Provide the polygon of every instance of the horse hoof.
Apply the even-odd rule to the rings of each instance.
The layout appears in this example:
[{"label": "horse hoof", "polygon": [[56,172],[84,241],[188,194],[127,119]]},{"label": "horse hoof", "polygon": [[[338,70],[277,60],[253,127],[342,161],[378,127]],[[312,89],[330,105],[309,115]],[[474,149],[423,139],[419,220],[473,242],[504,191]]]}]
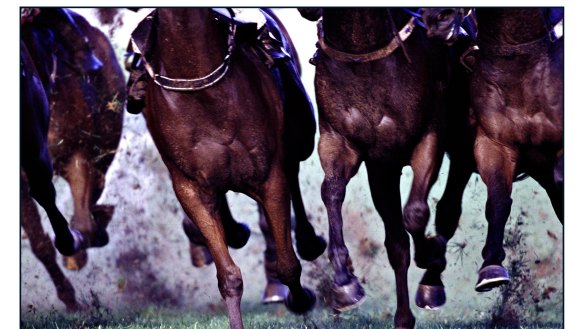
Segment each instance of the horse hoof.
[{"label": "horse hoof", "polygon": [[246,224],[242,223],[237,223],[233,232],[233,233],[227,235],[227,242],[230,247],[237,249],[239,249],[246,245],[250,237],[251,233],[250,229]]},{"label": "horse hoof", "polygon": [[359,306],[364,302],[365,298],[365,292],[363,288],[358,281],[357,278],[353,277],[350,283],[346,285],[340,286],[335,286],[333,289],[333,298],[332,307],[334,311],[340,313],[355,308]]},{"label": "horse hoof", "polygon": [[316,298],[315,294],[311,290],[307,288],[303,288],[304,293],[300,300],[295,300],[292,294],[288,293],[285,300],[285,304],[288,310],[296,314],[303,314],[313,309],[316,302]]},{"label": "horse hoof", "polygon": [[490,265],[483,268],[479,271],[479,277],[475,289],[478,292],[484,292],[492,290],[494,288],[509,282],[509,276],[507,270],[503,267],[499,265]]},{"label": "horse hoof", "polygon": [[55,247],[59,253],[60,253],[64,256],[71,256],[73,255],[83,248],[85,243],[85,239],[81,232],[74,229],[70,229],[71,236],[68,238],[63,239],[63,238],[58,239],[56,238],[54,242]]},{"label": "horse hoof", "polygon": [[71,256],[65,256],[63,259],[63,264],[66,269],[72,271],[78,271],[82,269],[87,264],[88,260],[88,256],[86,251],[85,250],[81,250],[75,254]]},{"label": "horse hoof", "polygon": [[191,245],[190,249],[191,261],[193,266],[199,268],[205,267],[213,262],[211,255],[207,247],[203,246]]},{"label": "horse hoof", "polygon": [[289,292],[288,287],[283,284],[279,282],[269,282],[266,287],[263,294],[262,303],[265,304],[276,303],[280,303],[284,302]]},{"label": "horse hoof", "polygon": [[299,255],[303,260],[310,261],[314,260],[324,253],[325,249],[326,251],[327,244],[326,240],[320,236],[316,236],[309,243],[306,241],[302,241],[301,243],[297,243],[297,250]]},{"label": "horse hoof", "polygon": [[436,310],[445,304],[446,298],[445,290],[443,286],[439,286],[427,285],[419,284],[415,299],[416,305],[420,308],[428,310]]}]

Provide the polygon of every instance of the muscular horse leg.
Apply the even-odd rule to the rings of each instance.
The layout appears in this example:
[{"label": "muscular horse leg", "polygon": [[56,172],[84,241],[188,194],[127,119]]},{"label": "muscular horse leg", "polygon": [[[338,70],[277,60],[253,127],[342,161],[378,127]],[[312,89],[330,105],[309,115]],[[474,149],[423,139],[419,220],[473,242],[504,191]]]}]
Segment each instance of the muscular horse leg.
[{"label": "muscular horse leg", "polygon": [[270,175],[258,197],[258,201],[263,205],[265,212],[267,224],[273,236],[275,248],[278,279],[287,286],[290,292],[287,297],[285,302],[288,309],[295,313],[304,313],[312,309],[315,303],[316,299],[313,292],[302,287],[300,282],[301,270],[301,265],[295,254],[292,246],[290,212],[290,196],[287,182],[284,171],[277,166],[273,166]]},{"label": "muscular horse leg", "polygon": [[198,227],[194,223],[194,221],[190,219],[185,212],[183,219],[182,226],[183,224],[183,229],[189,240],[189,249],[191,257],[191,262],[193,266],[198,267],[203,267],[212,263],[211,255],[208,249],[206,244],[205,239],[202,234]]},{"label": "muscular horse leg", "polygon": [[277,262],[275,241],[272,232],[269,227],[263,208],[258,205],[258,211],[260,215],[259,225],[266,243],[266,249],[264,252],[264,265],[267,284],[263,294],[262,300],[263,304],[284,302],[289,291],[287,287],[279,280],[277,270]]},{"label": "muscular horse leg", "polygon": [[502,145],[479,133],[475,142],[474,152],[478,171],[487,188],[486,217],[488,224],[488,231],[485,245],[482,251],[484,261],[479,272],[479,278],[475,290],[480,292],[487,291],[509,281],[508,273],[505,268],[501,265],[505,257],[503,246],[504,231],[505,225],[510,213],[512,202],[511,196],[513,179],[515,174],[517,155],[516,151]]},{"label": "muscular horse leg", "polygon": [[237,222],[233,217],[230,211],[227,200],[226,195],[222,195],[219,200],[220,202],[220,214],[224,228],[225,229],[227,242],[230,247],[238,249],[246,245],[250,237],[251,233],[250,229],[246,224]]},{"label": "muscular horse leg", "polygon": [[320,236],[316,235],[313,227],[310,223],[304,206],[298,179],[299,167],[299,162],[293,160],[291,164],[287,164],[286,168],[287,176],[290,188],[293,208],[295,217],[295,233],[297,252],[301,258],[308,261],[312,261],[319,257],[326,249],[326,241]]},{"label": "muscular horse leg", "polygon": [[[71,190],[74,208],[71,226],[81,232],[89,243],[86,247],[93,246],[105,246],[109,239],[104,227],[100,233],[91,211],[92,206],[97,200],[97,196],[94,195],[95,188],[97,181],[95,177],[97,173],[92,166],[86,155],[81,151],[73,154],[69,159],[64,168],[64,177],[69,183]],[[85,266],[87,262],[87,253],[84,249],[72,256],[64,258],[65,267],[70,270],[79,270]]]},{"label": "muscular horse leg", "polygon": [[230,326],[233,329],[242,329],[243,325],[240,307],[241,298],[243,291],[243,283],[241,273],[239,268],[230,257],[225,239],[225,234],[220,216],[220,207],[219,196],[213,193],[209,193],[199,188],[191,181],[180,173],[169,169],[175,192],[180,203],[186,213],[200,230],[216,266],[219,291],[226,304]]},{"label": "muscular horse leg", "polygon": [[44,231],[41,222],[37,207],[28,193],[26,181],[21,181],[21,224],[29,239],[32,252],[43,265],[47,271],[56,288],[58,298],[65,304],[68,311],[76,311],[80,309],[80,305],[76,302],[75,291],[73,286],[61,270],[56,260],[56,254],[50,238]]},{"label": "muscular horse leg", "polygon": [[[434,266],[433,261],[445,253],[446,243],[438,239],[427,240],[425,236],[426,227],[430,216],[430,211],[427,200],[431,188],[436,180],[443,159],[444,153],[438,141],[436,132],[430,130],[422,139],[413,151],[410,163],[413,173],[413,179],[408,200],[403,211],[404,225],[413,238],[415,249],[415,261],[419,268],[428,268]],[[416,296],[416,305],[423,308],[436,308],[442,306],[445,302],[445,296],[444,287],[438,274],[445,268],[438,268],[437,278],[436,282],[428,283],[421,281]]]},{"label": "muscular horse leg", "polygon": [[408,200],[403,211],[403,218],[406,229],[412,236],[415,246],[415,260],[419,267],[424,268],[428,257],[426,248],[425,233],[426,227],[430,216],[430,212],[427,200],[430,190],[436,180],[442,161],[444,154],[439,147],[436,133],[432,131],[426,134],[415,148],[410,159],[410,163],[413,173],[413,179]]},{"label": "muscular horse leg", "polygon": [[397,308],[394,320],[394,324],[396,328],[414,328],[415,323],[415,319],[409,306],[409,299],[407,275],[410,262],[410,248],[409,237],[405,229],[402,217],[401,207],[400,182],[401,168],[388,169],[378,165],[366,162],[368,172],[369,184],[371,191],[373,202],[384,223],[386,233],[385,246],[387,251],[390,264],[393,268],[396,282],[397,304]]},{"label": "muscular horse leg", "polygon": [[[238,249],[244,246],[249,239],[251,232],[247,225],[243,223],[239,223],[232,217],[225,194],[218,197],[220,216],[225,230],[227,243],[230,247]],[[211,263],[212,261],[210,254],[203,237],[199,229],[185,213],[183,220],[183,229],[189,240],[191,259],[193,266],[198,267],[203,267]]]},{"label": "muscular horse leg", "polygon": [[85,243],[82,234],[76,230],[70,229],[68,223],[56,205],[56,192],[52,180],[52,167],[50,160],[40,161],[38,166],[32,165],[27,161],[23,159],[22,163],[26,178],[30,187],[30,194],[41,206],[46,212],[52,227],[55,234],[55,246],[59,253],[66,256],[74,254],[80,250]]},{"label": "muscular horse leg", "polygon": [[529,172],[528,174],[538,182],[546,191],[556,214],[561,223],[563,224],[564,211],[563,210],[564,196],[563,189],[559,189],[564,185],[558,185],[555,175],[556,171],[552,168],[548,168],[548,170],[535,172]]},{"label": "muscular horse leg", "polygon": [[357,173],[361,160],[356,150],[352,149],[342,137],[321,129],[322,133],[319,142],[318,150],[321,162],[325,175],[321,188],[321,195],[328,214],[329,226],[329,240],[328,255],[334,271],[333,303],[332,308],[337,312],[345,311],[358,306],[364,301],[365,291],[354,274],[348,250],[344,242],[343,230],[342,206],[345,196],[348,181]]},{"label": "muscular horse leg", "polygon": [[446,247],[447,243],[453,236],[458,226],[462,210],[462,200],[464,191],[469,179],[472,174],[474,166],[474,161],[465,161],[465,159],[452,156],[450,164],[447,183],[442,197],[437,205],[435,223],[437,236],[430,238],[427,242],[427,257],[423,265],[427,269],[421,280],[416,296],[416,303],[418,307],[425,308],[434,309],[441,306],[445,303],[446,299],[441,278],[442,273],[446,267]]}]

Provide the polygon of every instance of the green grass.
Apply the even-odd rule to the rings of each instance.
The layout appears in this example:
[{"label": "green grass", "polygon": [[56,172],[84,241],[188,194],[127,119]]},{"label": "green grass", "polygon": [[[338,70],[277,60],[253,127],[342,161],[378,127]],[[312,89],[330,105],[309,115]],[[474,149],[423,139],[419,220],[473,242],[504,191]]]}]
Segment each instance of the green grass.
[{"label": "green grass", "polygon": [[[43,312],[29,310],[21,316],[21,328],[38,329],[81,329],[87,328],[110,329],[210,329],[229,328],[226,314],[221,312],[211,313],[198,313],[167,309],[149,308],[141,311],[115,312],[101,308],[94,308],[89,311],[69,314],[55,311]],[[324,329],[358,329],[393,328],[393,315],[365,314],[358,312],[349,312],[337,317],[322,309],[313,311],[308,316],[296,316],[287,312],[283,306],[279,305],[250,311],[243,314],[245,327],[255,329],[309,329],[313,328]],[[562,324],[557,323],[547,324],[528,324],[510,327],[492,327],[486,322],[461,322],[427,323],[417,322],[416,328],[439,329],[470,328],[474,329],[485,328],[509,328],[534,329],[563,328]]]}]

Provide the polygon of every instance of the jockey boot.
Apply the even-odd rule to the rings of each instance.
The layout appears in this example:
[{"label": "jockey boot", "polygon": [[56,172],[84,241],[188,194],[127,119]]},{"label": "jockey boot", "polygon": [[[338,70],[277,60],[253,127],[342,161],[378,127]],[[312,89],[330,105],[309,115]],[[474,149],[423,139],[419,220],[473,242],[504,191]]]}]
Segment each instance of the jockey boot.
[{"label": "jockey boot", "polygon": [[283,46],[283,43],[274,37],[267,28],[262,28],[259,32],[259,34],[257,38],[259,42],[259,52],[265,63],[269,67],[278,66],[283,63],[290,60],[291,56],[287,53]]},{"label": "jockey boot", "polygon": [[133,58],[126,62],[126,68],[130,73],[127,85],[127,103],[126,108],[129,113],[134,114],[140,114],[145,106],[145,99],[148,75],[140,55],[141,54],[133,53],[128,54]]},{"label": "jockey boot", "polygon": [[40,16],[43,16],[43,21],[63,42],[65,46],[69,51],[72,58],[72,63],[79,72],[83,74],[90,73],[97,71],[103,66],[102,62],[95,56],[89,44],[89,39],[84,34],[69,13],[64,8],[42,8]]}]

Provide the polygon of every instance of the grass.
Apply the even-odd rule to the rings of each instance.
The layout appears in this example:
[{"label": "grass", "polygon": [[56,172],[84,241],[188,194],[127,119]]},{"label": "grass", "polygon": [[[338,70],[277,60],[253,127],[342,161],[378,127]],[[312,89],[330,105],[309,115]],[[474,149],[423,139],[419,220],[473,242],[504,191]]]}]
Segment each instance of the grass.
[{"label": "grass", "polygon": [[[75,313],[67,314],[55,311],[43,312],[29,310],[21,316],[21,328],[36,329],[83,329],[88,328],[107,329],[210,329],[229,328],[227,317],[222,312],[204,314],[170,309],[151,308],[140,311],[114,312],[102,308],[94,309],[81,313]],[[349,312],[340,316],[335,316],[322,309],[313,311],[308,316],[296,316],[286,312],[283,305],[276,305],[243,313],[245,328],[260,329],[360,329],[393,328],[393,317],[388,315],[368,314],[357,312]],[[563,328],[562,324],[557,323],[545,324],[527,324],[511,327],[498,326],[494,327],[487,322],[470,322],[458,321],[439,323],[417,323],[416,328],[439,329],[470,328],[474,329],[491,328],[545,329],[552,328]]]}]

